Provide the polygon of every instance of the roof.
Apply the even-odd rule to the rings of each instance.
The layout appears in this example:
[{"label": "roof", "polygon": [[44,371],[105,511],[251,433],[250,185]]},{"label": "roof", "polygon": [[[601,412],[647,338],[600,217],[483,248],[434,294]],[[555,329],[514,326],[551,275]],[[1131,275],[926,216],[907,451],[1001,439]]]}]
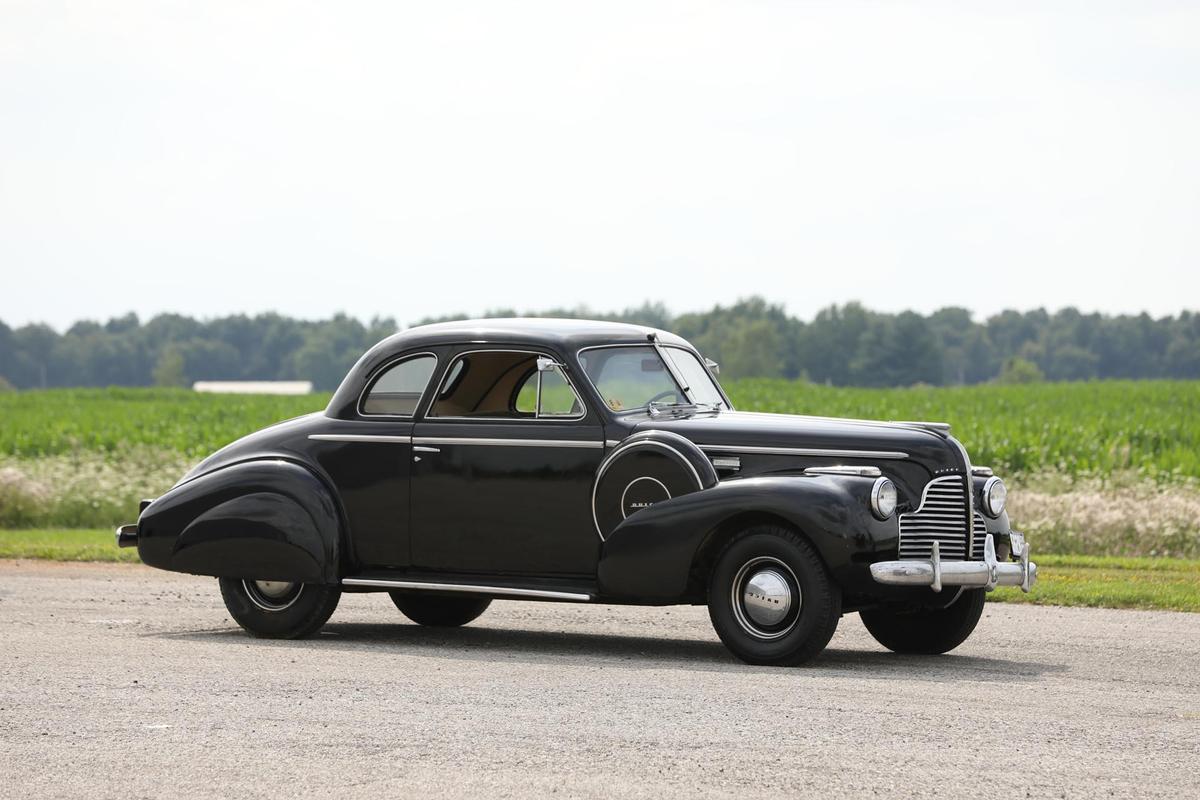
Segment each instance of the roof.
[{"label": "roof", "polygon": [[685,340],[671,333],[650,327],[616,322],[570,319],[542,318],[501,318],[497,319],[478,319],[438,323],[415,327],[396,334],[382,341],[371,349],[394,352],[415,347],[459,342],[482,343],[543,344],[570,350],[600,344],[645,342],[650,334],[657,334],[660,342],[686,345]]},{"label": "roof", "polygon": [[691,347],[686,341],[677,335],[650,327],[623,323],[568,319],[536,318],[510,318],[454,321],[414,327],[386,338],[368,350],[352,368],[331,399],[326,411],[327,415],[337,418],[351,418],[360,394],[368,379],[378,368],[401,354],[444,345],[463,344],[509,345],[543,347],[567,356],[580,349],[597,345],[646,343],[653,333],[661,343]]}]

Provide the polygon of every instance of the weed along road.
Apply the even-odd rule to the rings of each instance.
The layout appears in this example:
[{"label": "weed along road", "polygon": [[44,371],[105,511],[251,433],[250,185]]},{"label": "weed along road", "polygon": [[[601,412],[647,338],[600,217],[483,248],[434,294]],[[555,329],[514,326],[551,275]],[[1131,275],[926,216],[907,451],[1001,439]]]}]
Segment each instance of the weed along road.
[{"label": "weed along road", "polygon": [[319,638],[297,642],[250,640],[228,619],[214,580],[154,571],[140,566],[0,561],[0,797],[377,797],[390,795],[625,797],[718,796],[774,790],[786,796],[899,796],[1194,797],[1200,742],[1200,614],[989,605],[976,635],[946,657],[898,657],[880,649],[852,614],[844,618],[828,650],[806,669],[756,668],[735,661],[715,638],[703,607],[664,609],[498,602],[468,628],[441,631],[407,624],[385,595],[348,595]]}]

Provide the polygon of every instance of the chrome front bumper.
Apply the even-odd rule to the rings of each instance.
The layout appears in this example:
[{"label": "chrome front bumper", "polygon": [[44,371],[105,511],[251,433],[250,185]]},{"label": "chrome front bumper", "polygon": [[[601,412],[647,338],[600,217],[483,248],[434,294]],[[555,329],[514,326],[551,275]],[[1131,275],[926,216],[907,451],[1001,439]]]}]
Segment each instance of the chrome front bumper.
[{"label": "chrome front bumper", "polygon": [[882,584],[908,586],[928,586],[937,593],[945,586],[959,586],[981,588],[990,591],[997,586],[1018,586],[1027,593],[1036,580],[1037,565],[1029,560],[1029,545],[1020,534],[1013,532],[1012,537],[1013,553],[1019,560],[1015,562],[1000,562],[997,558],[993,534],[986,534],[983,561],[942,561],[935,540],[931,559],[927,561],[913,560],[880,562],[871,565],[871,573],[874,580]]}]

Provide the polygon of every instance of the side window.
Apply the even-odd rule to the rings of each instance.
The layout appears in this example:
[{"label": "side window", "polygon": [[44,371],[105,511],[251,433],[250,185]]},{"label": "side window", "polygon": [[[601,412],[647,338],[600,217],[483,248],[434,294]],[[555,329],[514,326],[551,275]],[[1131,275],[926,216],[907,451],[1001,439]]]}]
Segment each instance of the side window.
[{"label": "side window", "polygon": [[[582,415],[582,405],[558,366],[550,370],[542,372],[535,371],[525,379],[518,392],[516,402],[517,408],[524,413],[528,413],[540,418],[565,417],[576,417]],[[540,373],[541,378],[540,396],[539,400],[538,377]]]},{"label": "side window", "polygon": [[361,412],[365,415],[413,416],[436,366],[436,356],[423,354],[405,360],[387,369],[375,380],[362,404]]},{"label": "side window", "polygon": [[[538,353],[496,350],[472,352],[459,357],[451,366],[428,416],[435,417],[513,419],[533,419],[541,417],[577,417],[583,415],[583,407],[565,377],[556,369],[540,372],[537,368]],[[541,408],[538,402],[538,375],[542,378]]]}]

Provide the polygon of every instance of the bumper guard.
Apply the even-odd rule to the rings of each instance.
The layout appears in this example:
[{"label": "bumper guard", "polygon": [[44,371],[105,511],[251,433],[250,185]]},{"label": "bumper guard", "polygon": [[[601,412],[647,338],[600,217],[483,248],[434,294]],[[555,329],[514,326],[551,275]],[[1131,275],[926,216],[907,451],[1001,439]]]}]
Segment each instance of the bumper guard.
[{"label": "bumper guard", "polygon": [[1019,586],[1023,592],[1029,592],[1037,577],[1037,565],[1029,559],[1029,546],[1021,534],[1013,532],[1012,536],[1013,552],[1018,558],[1018,562],[1000,562],[997,558],[993,534],[986,534],[983,561],[941,561],[937,541],[933,542],[932,556],[928,561],[912,560],[878,562],[870,566],[873,579],[881,584],[908,586],[928,586],[935,592],[940,592],[943,586],[960,586],[980,588],[990,591],[997,586]]}]

